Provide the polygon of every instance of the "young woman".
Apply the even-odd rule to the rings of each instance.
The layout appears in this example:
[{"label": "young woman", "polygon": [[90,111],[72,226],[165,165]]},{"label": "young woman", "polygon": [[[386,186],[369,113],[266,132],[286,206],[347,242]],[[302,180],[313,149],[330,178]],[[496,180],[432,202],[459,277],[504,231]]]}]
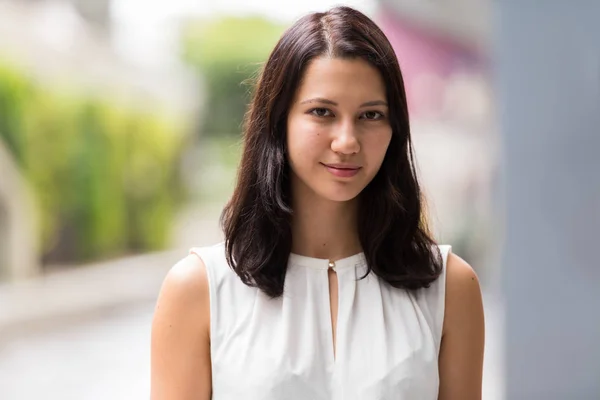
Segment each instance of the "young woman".
[{"label": "young woman", "polygon": [[481,293],[477,277],[470,266],[444,246],[437,246],[427,230],[413,158],[405,94],[399,65],[391,45],[378,27],[367,16],[345,6],[314,14],[302,18],[284,33],[265,65],[248,112],[244,133],[244,148],[235,192],[221,215],[226,241],[213,247],[195,248],[167,274],[159,298],[152,327],[152,400],[214,399],[219,400],[473,400],[481,398],[484,327]]}]

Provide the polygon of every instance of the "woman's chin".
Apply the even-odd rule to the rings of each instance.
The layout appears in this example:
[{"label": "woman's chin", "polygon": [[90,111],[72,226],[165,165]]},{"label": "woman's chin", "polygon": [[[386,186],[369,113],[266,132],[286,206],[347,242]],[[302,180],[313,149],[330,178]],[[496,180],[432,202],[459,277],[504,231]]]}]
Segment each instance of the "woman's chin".
[{"label": "woman's chin", "polygon": [[346,188],[348,189],[325,190],[318,192],[321,197],[329,201],[336,202],[348,202],[356,199],[360,192],[355,189]]}]

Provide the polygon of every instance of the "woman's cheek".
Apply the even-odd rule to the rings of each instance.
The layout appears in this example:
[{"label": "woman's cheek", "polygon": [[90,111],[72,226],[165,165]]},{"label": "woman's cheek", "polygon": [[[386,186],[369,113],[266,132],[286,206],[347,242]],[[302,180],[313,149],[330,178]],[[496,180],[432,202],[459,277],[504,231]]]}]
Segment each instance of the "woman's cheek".
[{"label": "woman's cheek", "polygon": [[326,135],[324,132],[322,127],[317,124],[307,122],[298,127],[298,131],[296,131],[296,136],[295,138],[297,146],[305,151],[312,153],[315,153],[321,150],[324,145],[324,141],[326,140]]}]

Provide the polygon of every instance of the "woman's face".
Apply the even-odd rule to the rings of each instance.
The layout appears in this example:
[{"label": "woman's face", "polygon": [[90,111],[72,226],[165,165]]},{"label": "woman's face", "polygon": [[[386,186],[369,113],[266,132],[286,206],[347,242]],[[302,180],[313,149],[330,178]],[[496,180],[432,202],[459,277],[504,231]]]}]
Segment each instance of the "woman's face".
[{"label": "woman's face", "polygon": [[288,159],[292,171],[291,178],[294,197],[315,194],[322,198],[340,202],[354,199],[376,175],[382,163],[392,136],[384,82],[378,70],[362,59],[345,59],[320,57],[310,61],[290,107],[287,123],[287,137]]}]

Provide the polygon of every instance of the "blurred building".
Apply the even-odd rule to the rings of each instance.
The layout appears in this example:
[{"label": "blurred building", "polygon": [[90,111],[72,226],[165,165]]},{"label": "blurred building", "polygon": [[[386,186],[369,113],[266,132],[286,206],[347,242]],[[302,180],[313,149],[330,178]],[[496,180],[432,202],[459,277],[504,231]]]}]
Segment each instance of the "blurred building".
[{"label": "blurred building", "polygon": [[490,41],[491,31],[491,22],[490,0],[452,0],[438,1],[406,0],[378,0],[381,6],[396,17],[422,27],[435,34],[466,46],[486,52]]},{"label": "blurred building", "polygon": [[[488,0],[458,0],[439,2],[408,0],[379,0],[380,10],[378,21],[385,31],[396,51],[403,71],[409,104],[412,114],[419,117],[452,119],[463,118],[489,118],[481,113],[489,112],[489,104],[481,104],[485,100],[482,95],[488,71],[489,28],[487,6]],[[459,99],[455,98],[457,94],[463,95]]]},{"label": "blurred building", "polygon": [[13,1],[27,4],[27,3],[38,6],[44,3],[63,3],[71,5],[77,13],[87,21],[92,24],[103,29],[109,29],[110,23],[110,6],[111,0],[59,0],[61,1],[53,0],[13,0]]},{"label": "blurred building", "polygon": [[0,0],[0,57],[11,60],[36,76],[49,82],[66,81],[75,86],[103,93],[117,93],[121,98],[134,106],[157,102],[177,113],[183,110],[187,112],[196,107],[198,101],[192,77],[183,70],[159,70],[128,62],[115,49],[110,37],[111,27],[109,13],[110,0],[88,0]]},{"label": "blurred building", "polygon": [[481,271],[491,262],[486,255],[486,242],[491,240],[493,184],[498,148],[493,114],[492,95],[488,57],[490,32],[488,0],[456,0],[440,2],[411,0],[379,0],[380,11],[377,20],[395,48],[403,73],[419,170],[423,181],[435,231],[441,241],[453,244],[457,253],[464,257]]}]

